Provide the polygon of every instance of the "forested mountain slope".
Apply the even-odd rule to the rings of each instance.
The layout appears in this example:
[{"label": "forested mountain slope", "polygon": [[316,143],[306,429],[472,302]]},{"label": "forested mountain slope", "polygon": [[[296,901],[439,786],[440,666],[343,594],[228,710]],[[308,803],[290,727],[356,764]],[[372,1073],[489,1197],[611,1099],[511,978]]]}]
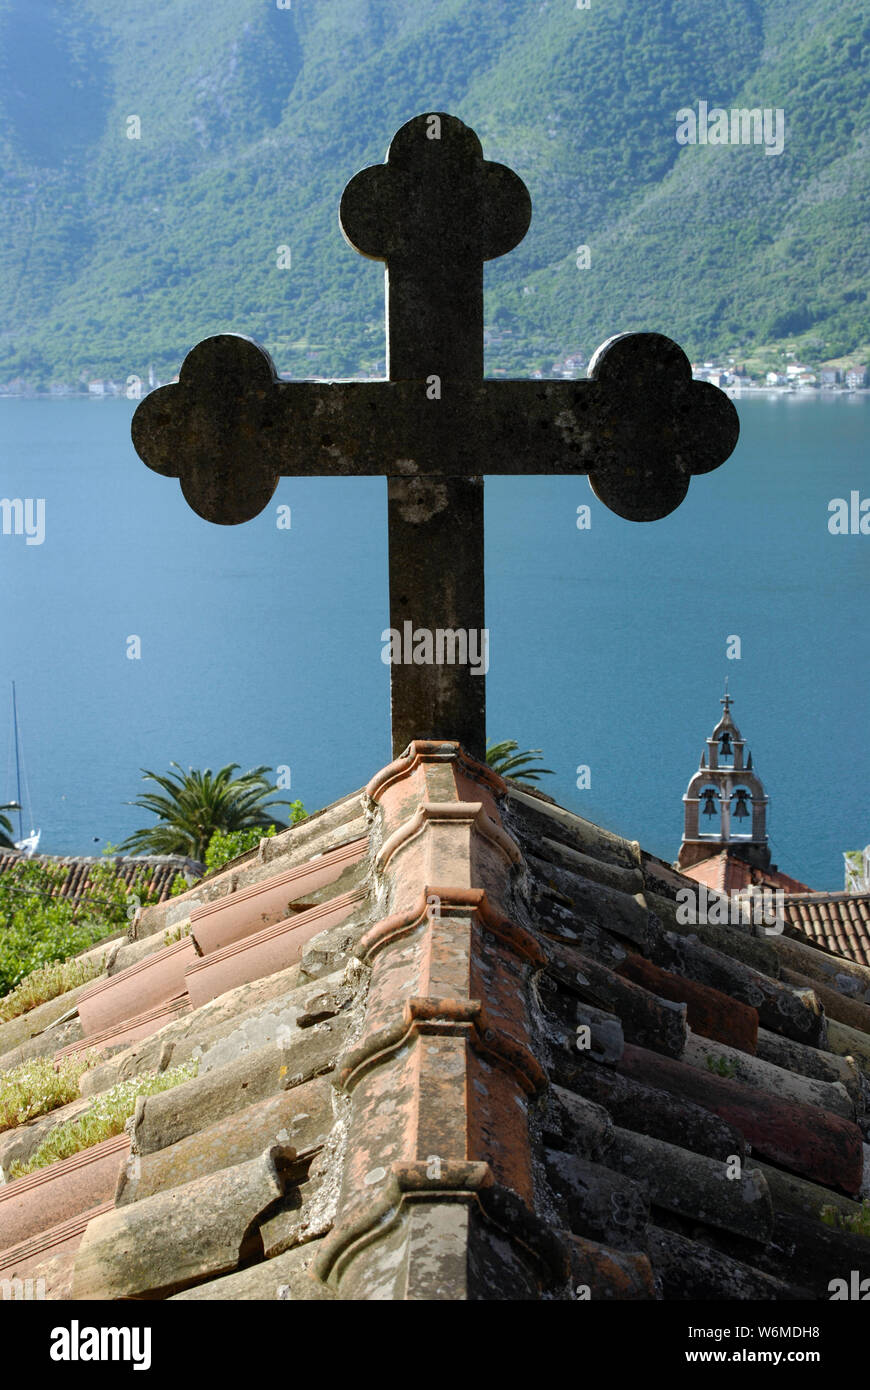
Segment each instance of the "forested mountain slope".
[{"label": "forested mountain slope", "polygon": [[[282,371],[300,375],[354,374],[384,369],[382,268],[355,255],[339,234],[336,208],[343,185],[359,167],[382,159],[394,129],[421,110],[448,110],[476,128],[488,157],[508,162],[529,185],[535,209],[531,231],[516,252],[487,269],[488,368],[525,374],[571,351],[590,352],[614,330],[649,328],[675,336],[693,356],[812,333],[824,358],[838,357],[867,341],[867,126],[868,12],[860,0],[591,0],[589,10],[564,0],[298,0],[285,10],[271,0],[155,0],[146,5],[111,5],[99,0],[0,0],[0,148],[4,185],[0,242],[0,379],[67,380],[155,371],[167,378],[197,339],[221,329],[249,333],[267,346]],[[759,145],[679,145],[675,138],[677,110],[709,106],[783,108],[786,133],[783,153],[771,156]],[[590,247],[591,268],[577,269],[577,246]],[[291,248],[291,268],[277,268],[281,245]],[[139,116],[141,138],[129,139],[130,116]]]}]

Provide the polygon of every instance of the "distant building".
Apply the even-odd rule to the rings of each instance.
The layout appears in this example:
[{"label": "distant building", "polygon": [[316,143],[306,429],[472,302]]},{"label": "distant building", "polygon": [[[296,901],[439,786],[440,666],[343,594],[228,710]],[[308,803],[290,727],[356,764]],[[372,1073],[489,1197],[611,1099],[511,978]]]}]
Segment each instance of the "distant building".
[{"label": "distant building", "polygon": [[724,853],[764,871],[770,868],[770,853],[766,830],[767,798],[762,784],[752,767],[752,758],[729,712],[733,698],[726,692],[723,698],[724,713],[709,738],[698,769],[691,779],[684,797],[684,830],[677,866],[684,870]]},{"label": "distant building", "polygon": [[864,850],[844,852],[845,878],[845,893],[870,893],[870,844]]},{"label": "distant building", "polygon": [[29,858],[16,850],[0,849],[0,872],[6,884],[24,876],[32,864],[57,868],[59,872],[55,883],[47,889],[47,896],[66,899],[86,909],[92,891],[91,874],[94,869],[109,867],[117,881],[129,888],[135,887],[136,881],[159,902],[168,900],[178,879],[182,878],[188,883],[195,881],[204,871],[204,864],[179,855],[149,856],[93,856],[85,857],[38,855]]},{"label": "distant building", "polygon": [[[707,740],[705,752],[684,796],[684,832],[675,868],[716,895],[754,902],[759,894],[781,893],[781,919],[776,934],[870,967],[870,848],[845,853],[846,892],[813,891],[805,883],[782,872],[771,860],[767,829],[768,800],[761,782],[753,770],[752,757],[730,715],[731,696],[724,696],[725,713]],[[866,986],[832,967],[828,979],[839,994],[858,999]]]},{"label": "distant building", "polygon": [[692,364],[692,375],[695,380],[705,381],[717,386],[728,384],[729,374],[711,363],[706,363],[702,365]]},{"label": "distant building", "polygon": [[[864,966],[870,966],[870,892],[858,890],[851,892],[797,892],[786,889],[783,901],[786,933],[794,939],[798,933],[814,947],[830,953],[833,960],[840,956]],[[832,970],[831,977],[838,994],[863,1002],[863,984]]]},{"label": "distant building", "polygon": [[567,356],[563,359],[553,363],[551,370],[554,376],[560,376],[567,379],[573,379],[582,371],[586,364],[586,357],[581,351]]},{"label": "distant building", "polygon": [[784,374],[774,371],[769,371],[766,375],[765,381],[768,386],[781,386],[786,384],[787,378]]},{"label": "distant building", "polygon": [[847,370],[845,374],[845,384],[850,389],[862,389],[866,384],[867,372],[867,368],[861,365],[857,365]]}]

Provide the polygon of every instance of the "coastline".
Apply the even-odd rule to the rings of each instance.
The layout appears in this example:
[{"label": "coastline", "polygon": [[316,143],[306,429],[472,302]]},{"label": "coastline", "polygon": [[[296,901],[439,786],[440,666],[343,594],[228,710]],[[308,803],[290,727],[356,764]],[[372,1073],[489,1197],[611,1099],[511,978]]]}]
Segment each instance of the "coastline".
[{"label": "coastline", "polygon": [[[765,397],[769,399],[792,398],[804,400],[827,400],[837,398],[855,399],[870,396],[870,386],[866,387],[770,386],[758,383],[723,386],[717,388],[730,398],[753,397]],[[128,397],[124,391],[108,392],[97,394],[73,389],[61,391],[41,391],[34,388],[12,391],[0,390],[0,399],[14,400],[67,401],[74,399],[95,402],[110,400],[120,400],[139,401],[165,383],[157,383],[154,388],[144,391],[139,396]],[[283,383],[289,380],[308,381],[314,378],[281,378]],[[359,380],[368,382],[382,378],[360,377]],[[561,380],[565,378],[551,377],[537,380]],[[586,377],[576,377],[576,381],[584,381]],[[706,379],[699,377],[693,379],[701,381]]]}]

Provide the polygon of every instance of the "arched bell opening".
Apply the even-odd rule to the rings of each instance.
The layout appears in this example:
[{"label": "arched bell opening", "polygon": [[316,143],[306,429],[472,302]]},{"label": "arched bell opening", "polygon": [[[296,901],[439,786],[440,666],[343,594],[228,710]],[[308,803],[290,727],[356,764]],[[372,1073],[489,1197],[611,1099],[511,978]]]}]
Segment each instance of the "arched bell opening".
[{"label": "arched bell opening", "polygon": [[731,838],[736,839],[745,838],[752,839],[753,816],[752,799],[751,791],[744,787],[739,787],[731,793],[730,804]]},{"label": "arched bell opening", "polygon": [[721,768],[734,768],[734,738],[731,729],[725,728],[720,733],[718,739],[717,766]]},{"label": "arched bell opening", "polygon": [[699,834],[703,838],[719,839],[722,833],[722,824],[721,805],[718,790],[714,787],[708,785],[699,792]]}]

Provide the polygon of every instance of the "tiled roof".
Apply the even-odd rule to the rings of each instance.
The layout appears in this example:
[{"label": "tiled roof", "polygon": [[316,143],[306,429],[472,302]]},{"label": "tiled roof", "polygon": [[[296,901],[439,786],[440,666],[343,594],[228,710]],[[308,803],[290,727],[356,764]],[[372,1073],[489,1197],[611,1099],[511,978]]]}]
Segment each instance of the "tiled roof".
[{"label": "tiled roof", "polygon": [[116,878],[129,886],[144,872],[144,884],[149,891],[157,894],[157,901],[161,902],[168,898],[176,879],[190,870],[202,872],[202,866],[178,856],[105,857],[65,857],[36,855],[29,858],[20,853],[0,850],[0,873],[15,874],[19,865],[42,864],[66,870],[66,877],[48,891],[50,895],[71,899],[77,903],[87,901],[90,877],[95,866],[112,866]]},{"label": "tiled roof", "polygon": [[[417,743],[358,792],[277,837],[181,897],[144,910],[100,979],[0,1027],[0,1065],[95,1045],[103,1058],[81,1081],[85,1100],[121,1080],[198,1060],[196,1077],[139,1100],[126,1134],[0,1188],[0,1278],[45,1278],[47,1298],[314,1299],[827,1299],[829,1281],[866,1265],[866,1239],[844,1228],[868,1190],[868,1097],[870,1093],[870,968],[757,926],[683,925],[676,894],[701,885],[628,842],[499,777],[449,743]],[[80,1101],[0,1137],[0,1170],[28,1154]]]},{"label": "tiled roof", "polygon": [[681,871],[684,876],[726,895],[751,887],[766,887],[782,891],[787,935],[808,941],[822,950],[845,957],[860,964],[870,966],[870,895],[844,892],[816,892],[801,882],[773,868],[762,870],[750,865],[726,850]]},{"label": "tiled roof", "polygon": [[728,850],[724,850],[680,871],[686,876],[715,890],[726,893],[739,891],[752,886],[765,886],[775,889],[780,889],[787,893],[808,893],[813,892],[808,886],[772,867],[763,870],[751,865]]},{"label": "tiled roof", "polygon": [[785,917],[791,926],[800,930],[813,944],[870,967],[870,895],[857,893],[804,893],[794,892],[786,894],[784,901]]}]

